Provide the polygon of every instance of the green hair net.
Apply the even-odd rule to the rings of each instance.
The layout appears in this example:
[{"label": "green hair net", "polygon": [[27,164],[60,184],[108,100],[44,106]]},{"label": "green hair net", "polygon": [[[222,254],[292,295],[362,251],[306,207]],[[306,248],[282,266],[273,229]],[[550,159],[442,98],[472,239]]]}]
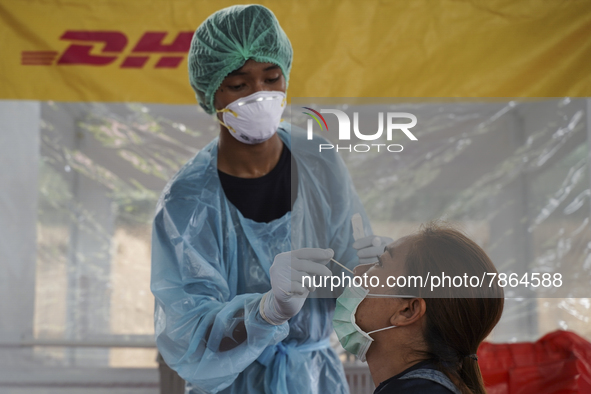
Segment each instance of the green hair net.
[{"label": "green hair net", "polygon": [[285,33],[280,26],[274,14],[264,6],[258,5],[239,5],[226,8],[216,12],[207,18],[196,30],[192,40],[188,57],[189,77],[190,83],[196,94],[197,99],[200,105],[207,113],[211,114],[215,113],[214,102],[214,95],[224,79],[231,72],[240,68],[249,59],[264,63],[273,63],[279,66],[285,78],[287,84],[292,61],[292,49],[291,44]]}]

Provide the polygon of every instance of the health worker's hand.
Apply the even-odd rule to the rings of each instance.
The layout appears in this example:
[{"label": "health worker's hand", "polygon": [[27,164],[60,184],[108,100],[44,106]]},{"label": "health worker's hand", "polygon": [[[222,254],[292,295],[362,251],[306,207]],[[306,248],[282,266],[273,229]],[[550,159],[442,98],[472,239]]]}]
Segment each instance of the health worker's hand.
[{"label": "health worker's hand", "polygon": [[271,290],[263,295],[260,304],[260,315],[269,323],[275,325],[282,324],[300,311],[310,291],[316,290],[307,279],[305,287],[303,284],[303,276],[312,277],[316,275],[329,276],[333,274],[326,266],[335,253],[332,249],[304,248],[293,251],[277,254],[270,269]]},{"label": "health worker's hand", "polygon": [[393,238],[372,235],[359,239],[352,244],[353,248],[357,250],[357,255],[359,259],[360,264],[369,264],[374,263],[378,261],[378,256],[382,255],[386,246],[393,242]]}]

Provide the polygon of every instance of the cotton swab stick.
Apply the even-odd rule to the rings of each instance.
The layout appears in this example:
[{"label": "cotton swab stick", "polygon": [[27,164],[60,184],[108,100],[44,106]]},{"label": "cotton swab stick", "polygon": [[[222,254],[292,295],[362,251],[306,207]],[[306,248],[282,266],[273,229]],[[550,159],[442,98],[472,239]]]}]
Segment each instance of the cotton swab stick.
[{"label": "cotton swab stick", "polygon": [[331,258],[331,262],[332,261],[343,268],[348,271],[354,275],[356,274],[350,269],[345,266],[337,261]]}]

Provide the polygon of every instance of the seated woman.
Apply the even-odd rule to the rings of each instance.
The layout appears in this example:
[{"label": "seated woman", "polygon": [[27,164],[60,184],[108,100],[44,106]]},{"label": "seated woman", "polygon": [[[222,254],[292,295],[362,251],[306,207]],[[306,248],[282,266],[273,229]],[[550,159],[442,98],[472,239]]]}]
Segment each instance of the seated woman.
[{"label": "seated woman", "polygon": [[[496,281],[489,287],[488,279],[480,288],[473,276],[481,280],[484,273],[497,273],[496,268],[483,250],[459,231],[435,224],[428,224],[415,234],[401,238],[387,246],[378,263],[360,265],[355,268],[356,276],[365,277],[363,287],[349,286],[338,299],[333,322],[337,335],[344,348],[367,362],[376,387],[374,394],[409,393],[450,394],[486,393],[476,354],[479,345],[490,333],[501,317],[504,303],[503,290]],[[430,287],[443,277],[444,281],[437,287]],[[463,278],[459,287],[459,278],[452,282],[455,276]],[[426,284],[424,288],[420,282],[419,275]],[[433,275],[440,276],[432,281]]]}]

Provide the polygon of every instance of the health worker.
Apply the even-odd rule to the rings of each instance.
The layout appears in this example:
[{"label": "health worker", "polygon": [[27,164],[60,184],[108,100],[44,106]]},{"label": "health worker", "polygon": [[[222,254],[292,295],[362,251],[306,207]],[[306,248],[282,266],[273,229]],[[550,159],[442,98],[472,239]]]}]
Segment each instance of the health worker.
[{"label": "health worker", "polygon": [[[292,61],[292,46],[272,12],[261,5],[231,6],[212,14],[195,32],[188,57],[190,81],[201,107],[209,114],[215,114],[220,124],[220,134],[179,170],[164,190],[159,202],[153,228],[151,289],[156,299],[155,330],[157,346],[166,363],[186,381],[186,393],[349,393],[341,362],[329,344],[336,298],[307,297],[314,288],[302,286],[302,276],[341,274],[340,267],[328,263],[332,258],[352,268],[362,259],[377,255],[391,239],[371,237],[358,239],[354,249],[351,221],[353,214],[361,214],[367,235],[371,233],[370,225],[342,159],[336,153],[324,152],[321,156],[306,140],[306,132],[281,122]],[[324,141],[315,135],[315,146]]]},{"label": "health worker", "polygon": [[354,269],[356,275],[377,276],[382,284],[395,277],[399,286],[369,288],[349,286],[338,299],[333,324],[339,340],[345,349],[367,362],[376,388],[374,394],[412,393],[417,394],[487,394],[478,364],[477,349],[501,318],[504,302],[503,288],[496,282],[483,287],[441,288],[436,292],[419,284],[404,285],[400,278],[420,277],[425,278],[429,275],[472,276],[482,277],[483,273],[497,273],[496,268],[486,254],[477,244],[455,229],[431,222],[415,234],[404,237],[388,245],[377,263],[360,265]]}]

